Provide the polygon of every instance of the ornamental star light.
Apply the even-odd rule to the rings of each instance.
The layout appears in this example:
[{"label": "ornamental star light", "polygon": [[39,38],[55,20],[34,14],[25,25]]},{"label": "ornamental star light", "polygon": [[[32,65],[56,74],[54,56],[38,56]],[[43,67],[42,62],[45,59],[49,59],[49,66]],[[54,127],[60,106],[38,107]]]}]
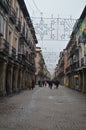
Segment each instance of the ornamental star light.
[{"label": "ornamental star light", "polygon": [[71,18],[73,17],[67,18],[59,18],[61,17],[54,18],[52,14],[51,17],[52,18],[43,18],[41,13],[41,17],[33,17],[34,26],[36,31],[37,36],[39,40],[54,40],[61,41],[66,40],[68,41],[70,37],[71,33],[73,29],[73,27],[76,21],[76,19]]},{"label": "ornamental star light", "polygon": [[40,22],[35,25],[36,33],[39,34],[39,35],[41,39],[42,41],[44,37],[46,35],[47,35],[50,30],[47,24],[46,25],[43,19],[43,17],[41,17]]}]

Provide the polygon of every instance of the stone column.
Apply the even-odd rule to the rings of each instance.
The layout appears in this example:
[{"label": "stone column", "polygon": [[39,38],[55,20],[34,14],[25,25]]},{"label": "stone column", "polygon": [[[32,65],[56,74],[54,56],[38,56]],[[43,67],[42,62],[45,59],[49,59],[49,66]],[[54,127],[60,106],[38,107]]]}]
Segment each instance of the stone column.
[{"label": "stone column", "polygon": [[24,73],[23,82],[24,90],[26,87],[26,70],[24,70]]},{"label": "stone column", "polygon": [[79,91],[82,91],[82,86],[83,84],[82,81],[83,83],[82,78],[82,72],[80,70],[79,75]]},{"label": "stone column", "polygon": [[84,92],[86,92],[86,70],[84,70]]},{"label": "stone column", "polygon": [[8,65],[7,72],[7,92],[8,96],[10,94],[12,94],[12,90],[13,78],[13,65]]},{"label": "stone column", "polygon": [[25,87],[28,88],[28,70],[26,70],[25,77]]},{"label": "stone column", "polygon": [[21,89],[20,83],[21,79],[20,80],[21,74],[21,70],[19,68],[18,75],[18,81],[17,84],[19,92]]},{"label": "stone column", "polygon": [[23,70],[22,73],[22,89],[25,89],[25,70]]},{"label": "stone column", "polygon": [[86,92],[86,73],[84,69],[83,72],[83,82],[82,91],[83,93]]},{"label": "stone column", "polygon": [[27,88],[29,88],[29,72],[27,72]]},{"label": "stone column", "polygon": [[6,71],[7,63],[5,62],[1,62],[0,65],[0,96],[2,96],[6,95],[6,85],[5,87],[6,83]]},{"label": "stone column", "polygon": [[19,86],[18,85],[18,74],[19,70],[18,67],[14,67],[13,70],[13,84],[12,88],[13,92],[18,92],[19,87],[18,89]]},{"label": "stone column", "polygon": [[20,69],[19,74],[19,78],[20,76],[19,81],[19,87],[21,91],[22,87],[22,69]]},{"label": "stone column", "polygon": [[21,70],[20,74],[21,72],[20,79],[20,86],[22,90],[23,88],[23,69],[21,69]]}]

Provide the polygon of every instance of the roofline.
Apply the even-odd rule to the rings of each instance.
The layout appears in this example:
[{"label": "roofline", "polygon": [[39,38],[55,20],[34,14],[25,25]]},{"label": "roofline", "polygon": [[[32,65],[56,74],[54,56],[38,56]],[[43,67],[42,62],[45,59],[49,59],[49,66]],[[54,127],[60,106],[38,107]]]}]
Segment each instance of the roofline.
[{"label": "roofline", "polygon": [[73,37],[73,36],[77,30],[77,26],[78,28],[82,25],[79,23],[81,19],[82,20],[85,18],[86,14],[86,5],[83,10],[81,15],[78,20],[75,24],[76,24],[74,30],[72,32],[70,37],[71,37],[66,47],[66,50],[68,48],[70,44]]},{"label": "roofline", "polygon": [[[22,11],[25,18],[30,29],[32,35],[36,44],[38,43],[38,41],[35,34],[36,34],[31,20],[30,16],[25,3],[24,0],[18,0],[18,2]],[[27,20],[28,17],[28,22]]]}]

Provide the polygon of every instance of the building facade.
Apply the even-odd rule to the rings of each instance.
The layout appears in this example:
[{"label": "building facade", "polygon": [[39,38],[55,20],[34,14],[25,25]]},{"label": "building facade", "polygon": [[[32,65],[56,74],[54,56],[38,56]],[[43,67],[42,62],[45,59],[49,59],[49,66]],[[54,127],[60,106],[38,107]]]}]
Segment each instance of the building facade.
[{"label": "building facade", "polygon": [[35,49],[37,41],[35,34],[35,31],[32,24],[31,19],[25,4],[24,0],[0,0],[0,96],[8,95],[19,91],[28,87],[29,87],[29,82],[30,78],[32,79],[36,78],[34,77],[35,73],[35,64],[34,60],[35,56]]},{"label": "building facade", "polygon": [[35,62],[36,70],[35,75],[36,83],[37,85],[39,81],[50,79],[50,74],[48,70],[47,69],[44,59],[42,54],[41,49],[40,47],[36,47],[36,53]]},{"label": "building facade", "polygon": [[[73,31],[71,35],[70,40],[67,45],[67,46],[63,52],[64,52],[62,58],[61,56],[58,63],[59,69],[58,67],[59,72],[57,73],[57,77],[59,77],[59,73],[61,69],[62,72],[62,66],[64,70],[64,85],[67,83],[67,87],[68,86],[71,88],[75,89],[79,91],[86,92],[86,79],[85,81],[86,77],[86,5],[79,19],[77,20],[73,29]],[[63,76],[60,76],[60,80],[62,80],[63,78]],[[64,63],[63,64],[62,59],[64,59]]]}]

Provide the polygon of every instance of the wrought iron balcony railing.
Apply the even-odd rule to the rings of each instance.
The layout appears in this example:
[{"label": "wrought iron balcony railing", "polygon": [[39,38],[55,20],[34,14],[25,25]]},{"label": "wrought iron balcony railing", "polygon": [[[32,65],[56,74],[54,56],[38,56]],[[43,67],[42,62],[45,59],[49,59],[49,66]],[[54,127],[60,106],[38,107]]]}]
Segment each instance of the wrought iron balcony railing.
[{"label": "wrought iron balcony railing", "polygon": [[84,65],[84,58],[85,57],[81,58],[81,67],[85,66]]},{"label": "wrought iron balcony railing", "polygon": [[10,6],[10,18],[14,25],[15,23],[16,25],[16,14],[14,8]]},{"label": "wrought iron balcony railing", "polygon": [[35,72],[35,65],[34,64],[30,64],[30,69]]},{"label": "wrought iron balcony railing", "polygon": [[35,49],[33,45],[31,48],[32,53],[33,52],[35,52]]},{"label": "wrought iron balcony railing", "polygon": [[21,28],[21,38],[25,38],[25,29],[22,25]]},{"label": "wrought iron balcony railing", "polygon": [[6,13],[9,13],[9,1],[7,0],[0,0],[0,4],[3,8]]},{"label": "wrought iron balcony railing", "polygon": [[71,64],[71,71],[74,71],[79,68],[79,60]]},{"label": "wrought iron balcony railing", "polygon": [[58,75],[58,77],[60,77],[64,76],[64,71],[61,71]]},{"label": "wrought iron balcony railing", "polygon": [[4,34],[4,19],[2,14],[1,13],[0,11],[0,36],[3,36]]},{"label": "wrought iron balcony railing", "polygon": [[15,59],[16,57],[16,50],[13,46],[12,48],[12,58]]},{"label": "wrought iron balcony railing", "polygon": [[7,56],[9,55],[9,44],[5,39],[1,38],[0,39],[0,53],[1,53]]},{"label": "wrought iron balcony railing", "polygon": [[25,63],[26,61],[26,55],[24,54],[22,54],[22,62]]},{"label": "wrought iron balcony railing", "polygon": [[20,63],[22,63],[22,54],[18,54],[17,57],[17,61]]},{"label": "wrought iron balcony railing", "polygon": [[84,32],[82,32],[79,37],[78,42],[81,43],[86,43],[86,33]]},{"label": "wrought iron balcony railing", "polygon": [[66,73],[70,73],[71,71],[71,66],[68,66],[66,69]]},{"label": "wrought iron balcony railing", "polygon": [[20,33],[21,30],[21,23],[19,18],[16,18],[16,27]]},{"label": "wrought iron balcony railing", "polygon": [[20,64],[26,65],[27,60],[26,59],[26,55],[21,53],[22,54],[18,54],[17,58],[17,62],[22,63]]},{"label": "wrought iron balcony railing", "polygon": [[72,55],[76,55],[74,54],[79,52],[78,47],[75,47],[75,48],[71,50],[68,56],[68,59],[72,57],[74,56]]},{"label": "wrought iron balcony railing", "polygon": [[16,49],[15,48],[10,46],[9,57],[14,60],[16,59]]}]

